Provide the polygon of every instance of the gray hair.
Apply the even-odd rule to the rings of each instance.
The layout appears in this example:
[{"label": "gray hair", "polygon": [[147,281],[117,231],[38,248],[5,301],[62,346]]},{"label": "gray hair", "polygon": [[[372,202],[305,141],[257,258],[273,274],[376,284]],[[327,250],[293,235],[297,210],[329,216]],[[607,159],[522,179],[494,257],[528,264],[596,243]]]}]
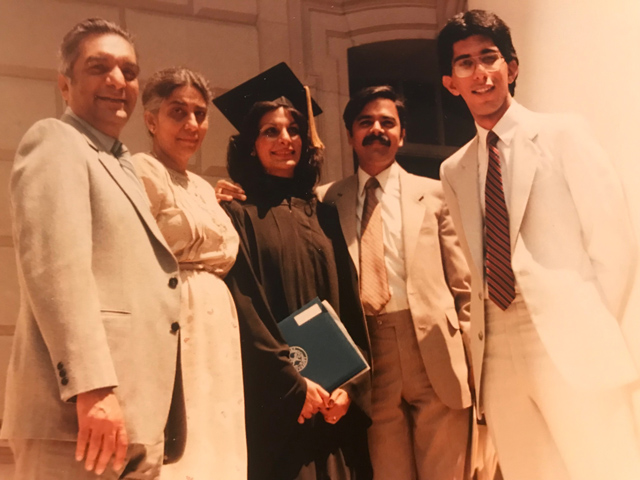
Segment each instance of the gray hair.
[{"label": "gray hair", "polygon": [[74,64],[80,53],[80,47],[83,41],[88,37],[92,35],[98,35],[113,34],[121,36],[135,48],[132,37],[129,33],[113,22],[99,18],[89,18],[77,24],[65,35],[59,48],[59,72],[67,77],[71,78],[73,71]]},{"label": "gray hair", "polygon": [[173,91],[177,88],[185,86],[191,86],[198,90],[208,107],[213,97],[209,83],[203,75],[183,67],[171,67],[156,72],[148,79],[145,85],[142,96],[142,103],[145,111],[156,112],[159,108],[161,102],[170,97]]}]

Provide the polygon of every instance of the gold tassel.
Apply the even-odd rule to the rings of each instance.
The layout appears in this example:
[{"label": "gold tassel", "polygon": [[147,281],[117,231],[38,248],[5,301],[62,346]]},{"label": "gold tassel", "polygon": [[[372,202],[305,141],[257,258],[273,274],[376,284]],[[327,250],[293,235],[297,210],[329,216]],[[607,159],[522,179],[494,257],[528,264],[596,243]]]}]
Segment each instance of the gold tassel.
[{"label": "gold tassel", "polygon": [[308,115],[309,133],[312,145],[316,148],[323,150],[326,148],[318,136],[313,113],[313,108],[311,95],[309,87],[305,85],[304,88],[306,93],[307,109]]}]

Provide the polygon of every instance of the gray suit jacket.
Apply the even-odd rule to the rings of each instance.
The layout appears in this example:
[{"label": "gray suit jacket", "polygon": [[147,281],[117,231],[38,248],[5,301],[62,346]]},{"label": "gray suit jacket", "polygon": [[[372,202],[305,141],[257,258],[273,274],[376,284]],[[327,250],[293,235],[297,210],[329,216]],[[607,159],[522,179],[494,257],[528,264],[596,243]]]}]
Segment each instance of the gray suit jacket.
[{"label": "gray suit jacket", "polygon": [[[468,329],[470,293],[468,268],[458,242],[444,198],[440,182],[410,174],[401,169],[400,178],[402,221],[408,300],[417,338],[425,367],[434,389],[443,403],[452,408],[465,408],[471,406],[471,396],[468,382],[469,376],[463,343],[461,337],[463,330]],[[359,271],[359,241],[357,237],[356,210],[358,182],[356,174],[342,180],[320,188],[318,193],[326,203],[335,204],[338,210],[342,230],[354,263]]]},{"label": "gray suit jacket", "polygon": [[168,416],[175,376],[178,338],[170,326],[179,319],[180,291],[176,262],[157,227],[144,196],[137,192],[116,158],[109,153],[72,117],[64,115],[61,120],[47,119],[37,122],[25,135],[18,148],[11,178],[13,229],[21,291],[20,309],[8,371],[5,410],[1,434],[3,438],[76,440],[78,426],[74,399],[77,394],[103,387],[114,387],[123,409],[130,442],[151,443],[161,440]]}]

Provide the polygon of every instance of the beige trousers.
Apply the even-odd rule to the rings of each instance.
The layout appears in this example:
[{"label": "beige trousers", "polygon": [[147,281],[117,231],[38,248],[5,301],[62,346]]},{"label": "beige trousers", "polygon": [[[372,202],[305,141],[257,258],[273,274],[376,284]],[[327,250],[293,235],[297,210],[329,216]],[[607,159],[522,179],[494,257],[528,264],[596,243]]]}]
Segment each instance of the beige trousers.
[{"label": "beige trousers", "polygon": [[506,312],[501,310],[490,301],[485,302],[486,342],[482,386],[483,403],[488,426],[497,450],[501,469],[505,480],[640,480],[640,450],[635,431],[629,395],[624,389],[603,390],[579,389],[569,383],[560,374],[548,356],[522,298],[519,294]]},{"label": "beige trousers", "polygon": [[367,318],[371,341],[373,365],[372,416],[373,423],[368,432],[370,453],[375,480],[458,480],[463,478],[464,466],[469,434],[470,409],[453,410],[442,403],[433,390],[422,360],[410,312],[406,310]]},{"label": "beige trousers", "polygon": [[12,439],[10,443],[15,459],[15,480],[114,480],[118,479],[137,480],[158,480],[163,459],[163,442],[150,446],[138,444],[129,445],[124,470],[116,473],[109,465],[103,474],[99,476],[92,472],[87,472],[84,468],[84,463],[75,461],[75,453],[76,443],[68,441],[23,439]]}]

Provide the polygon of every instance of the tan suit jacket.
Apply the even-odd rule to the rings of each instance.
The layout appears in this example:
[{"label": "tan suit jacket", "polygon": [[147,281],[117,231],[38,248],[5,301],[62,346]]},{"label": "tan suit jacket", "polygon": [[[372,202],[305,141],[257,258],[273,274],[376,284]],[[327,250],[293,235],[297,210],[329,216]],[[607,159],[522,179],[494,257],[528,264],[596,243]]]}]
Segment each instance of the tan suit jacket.
[{"label": "tan suit jacket", "polygon": [[[457,409],[469,407],[471,403],[468,368],[461,334],[469,325],[469,279],[467,266],[458,242],[439,182],[410,174],[400,168],[400,182],[403,234],[408,301],[424,365],[435,392],[446,406]],[[336,205],[345,239],[354,264],[359,268],[359,242],[357,234],[356,211],[358,184],[357,174],[320,188],[319,195],[323,195],[324,202]]]},{"label": "tan suit jacket", "polygon": [[[637,379],[638,373],[621,329],[636,263],[636,247],[621,186],[611,164],[582,121],[575,117],[534,113],[514,103],[519,122],[511,146],[512,152],[511,194],[506,200],[509,213],[512,263],[516,281],[538,333],[551,359],[567,380],[585,390],[615,387]],[[478,141],[477,136],[442,164],[441,173],[445,196],[472,274],[471,330],[472,356],[476,387],[480,390],[485,336],[484,309],[484,282],[483,223],[478,184]]]},{"label": "tan suit jacket", "polygon": [[177,278],[177,264],[156,226],[144,196],[137,190],[116,159],[74,118],[64,114],[61,120],[48,119],[37,122],[25,135],[18,148],[11,178],[11,195],[14,239],[21,292],[20,307],[8,372],[2,438],[76,440],[78,426],[74,399],[77,394],[103,387],[114,387],[121,404],[130,442],[151,444],[162,440],[175,378],[178,336],[170,326],[179,319],[180,289]]}]

